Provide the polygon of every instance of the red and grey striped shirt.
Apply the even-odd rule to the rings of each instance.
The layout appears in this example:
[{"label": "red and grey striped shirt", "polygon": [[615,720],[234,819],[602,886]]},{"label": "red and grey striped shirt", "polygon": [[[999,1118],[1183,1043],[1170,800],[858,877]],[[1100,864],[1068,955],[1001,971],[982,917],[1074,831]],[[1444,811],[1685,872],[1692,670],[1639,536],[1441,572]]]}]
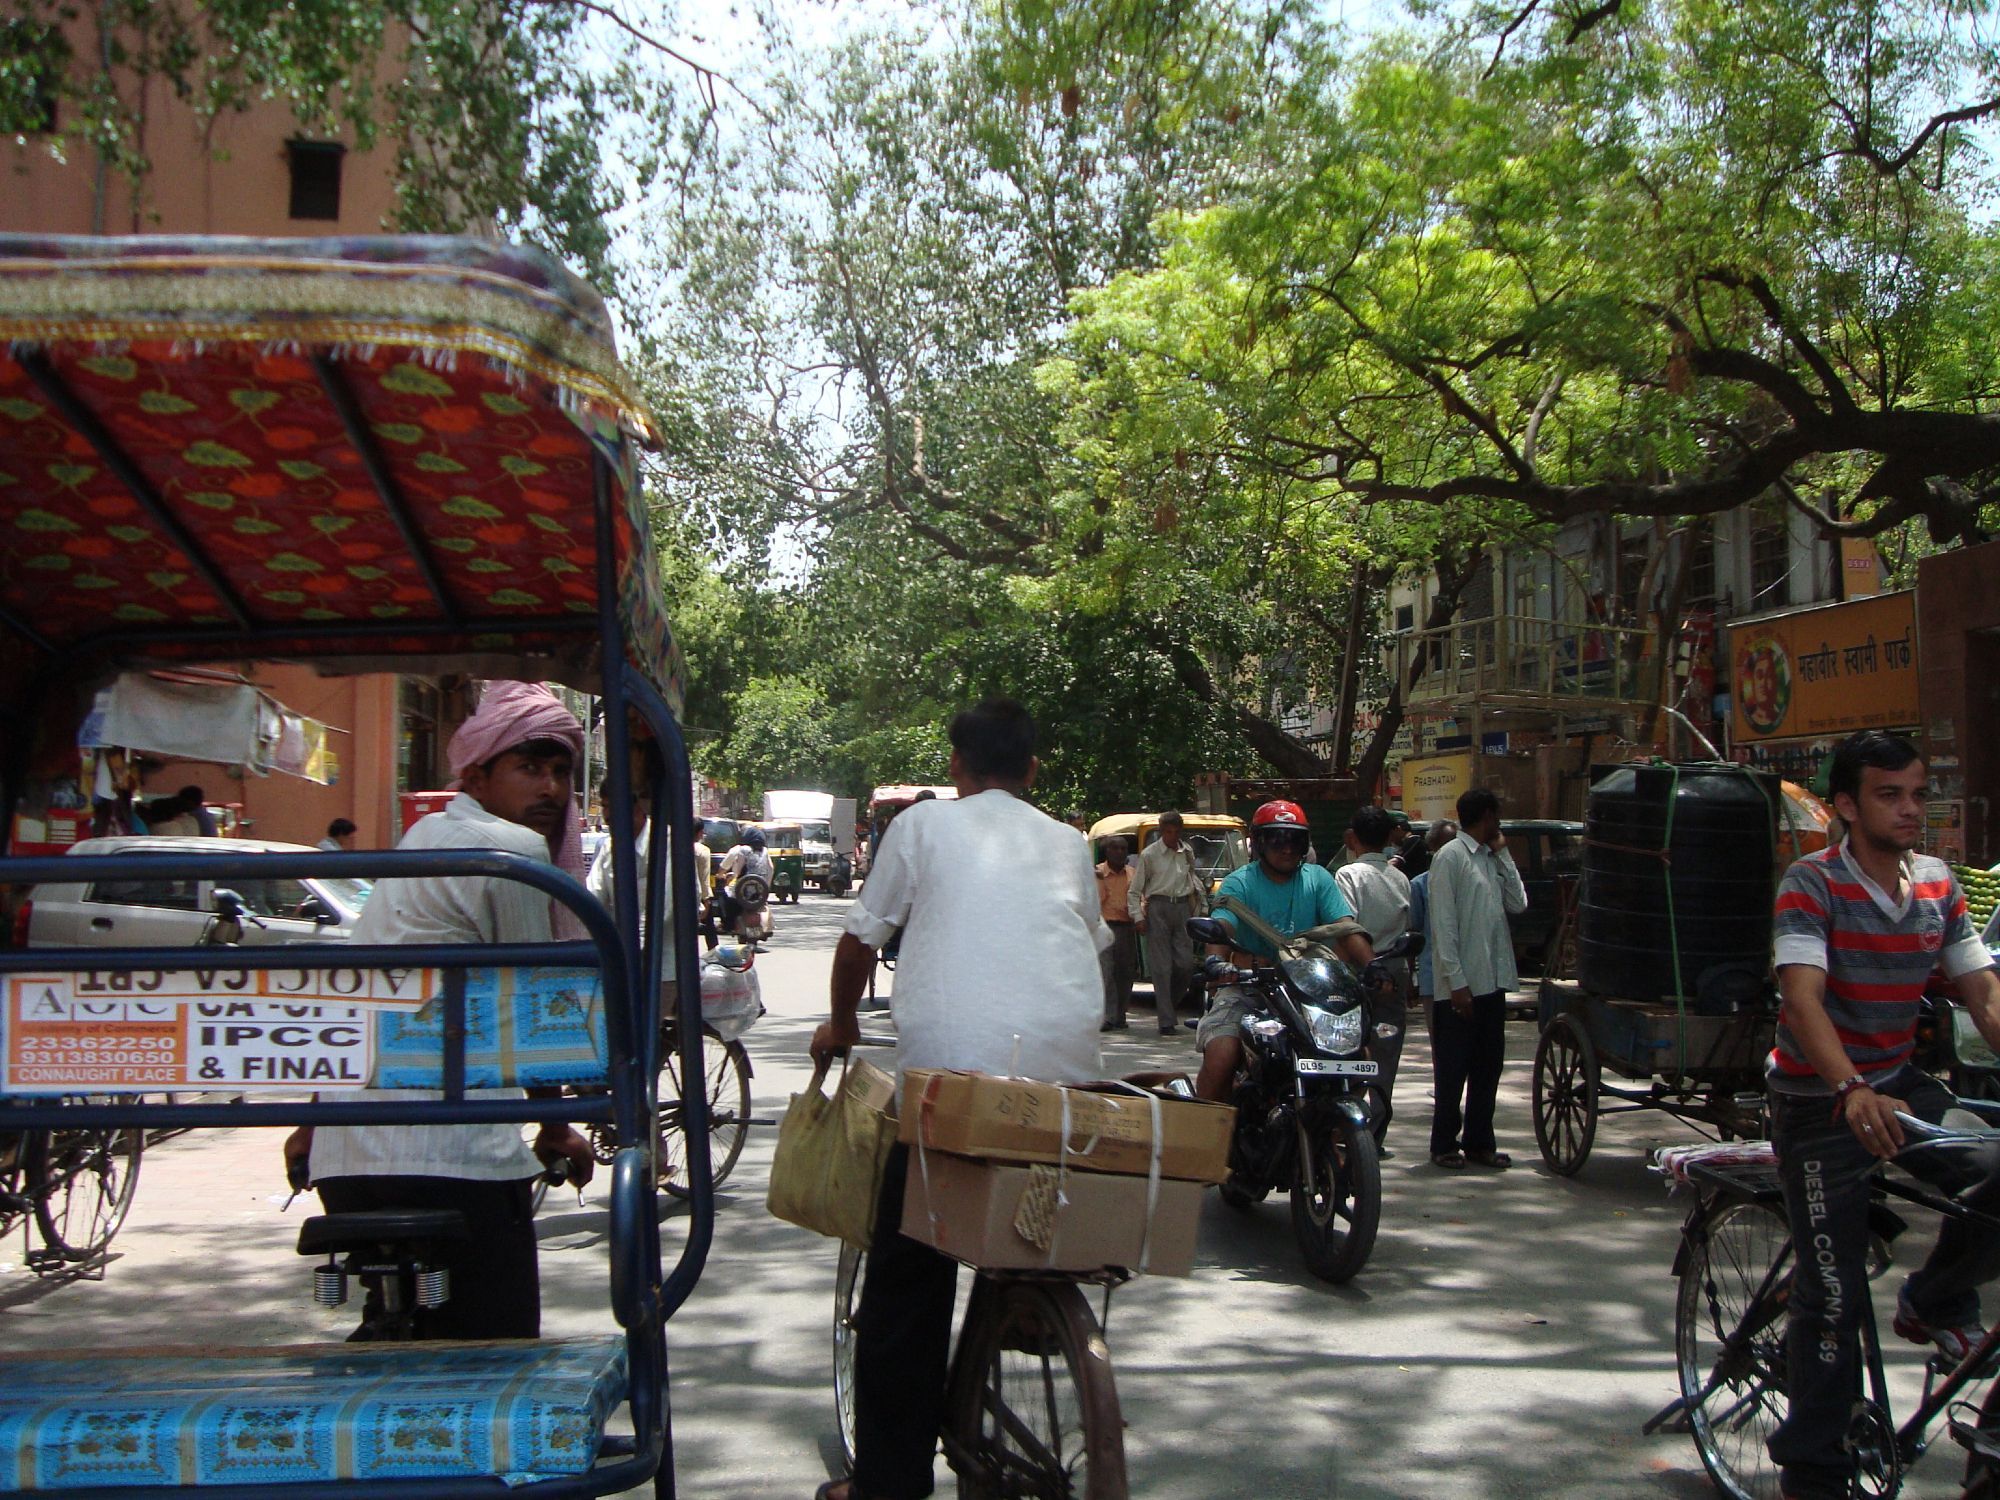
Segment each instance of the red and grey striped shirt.
[{"label": "red and grey striped shirt", "polygon": [[[1817,967],[1826,973],[1825,1007],[1849,1059],[1863,1076],[1879,1079],[1909,1062],[1922,996],[1932,972],[1939,967],[1953,977],[1993,966],[1994,961],[1969,920],[1965,900],[1947,864],[1922,854],[1907,854],[1902,861],[1908,896],[1900,903],[1861,872],[1845,843],[1793,862],[1781,883],[1775,910],[1775,964]],[[1786,1093],[1825,1094],[1831,1086],[1816,1074],[1782,1016],[1766,1072],[1773,1088]]]}]

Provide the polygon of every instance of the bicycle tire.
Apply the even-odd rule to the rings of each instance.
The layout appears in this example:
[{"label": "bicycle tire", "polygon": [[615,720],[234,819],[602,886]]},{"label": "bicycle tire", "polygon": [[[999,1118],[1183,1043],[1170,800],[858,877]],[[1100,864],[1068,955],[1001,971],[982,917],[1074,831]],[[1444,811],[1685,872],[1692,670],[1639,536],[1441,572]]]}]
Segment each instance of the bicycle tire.
[{"label": "bicycle tire", "polygon": [[952,1366],[944,1437],[947,1455],[958,1478],[959,1500],[1128,1500],[1122,1422],[1108,1348],[1080,1290],[1073,1283],[981,1278],[975,1287]]},{"label": "bicycle tire", "polygon": [[[711,1027],[704,1025],[704,1079],[710,1118],[709,1140],[712,1183],[720,1187],[740,1157],[747,1136],[751,1111],[750,1062],[740,1040],[724,1040]],[[660,1096],[659,1185],[673,1197],[688,1197],[686,1139],[678,1103],[680,1092],[680,1059],[676,1052],[664,1056]]]},{"label": "bicycle tire", "polygon": [[1316,1142],[1309,1133],[1315,1128],[1301,1120],[1297,1179],[1289,1192],[1293,1232],[1309,1272],[1331,1283],[1344,1284],[1364,1268],[1377,1237],[1381,1204],[1381,1183],[1376,1141],[1368,1130],[1343,1111],[1334,1113]]},{"label": "bicycle tire", "polygon": [[1716,1488],[1731,1500],[1779,1500],[1779,1473],[1768,1454],[1767,1440],[1785,1414],[1785,1309],[1791,1272],[1787,1269],[1763,1292],[1767,1275],[1790,1251],[1789,1228],[1782,1212],[1771,1204],[1726,1200],[1705,1214],[1689,1246],[1676,1297],[1675,1349],[1685,1412],[1698,1452]]},{"label": "bicycle tire", "polygon": [[855,1417],[854,1394],[855,1362],[855,1326],[866,1263],[866,1253],[843,1241],[838,1264],[832,1332],[834,1393],[837,1431],[846,1472],[852,1474],[855,1460]]},{"label": "bicycle tire", "polygon": [[26,1190],[33,1203],[37,1225],[46,1246],[67,1263],[84,1263],[104,1253],[130,1210],[144,1146],[143,1133],[135,1129],[77,1130],[32,1131],[26,1149]]}]

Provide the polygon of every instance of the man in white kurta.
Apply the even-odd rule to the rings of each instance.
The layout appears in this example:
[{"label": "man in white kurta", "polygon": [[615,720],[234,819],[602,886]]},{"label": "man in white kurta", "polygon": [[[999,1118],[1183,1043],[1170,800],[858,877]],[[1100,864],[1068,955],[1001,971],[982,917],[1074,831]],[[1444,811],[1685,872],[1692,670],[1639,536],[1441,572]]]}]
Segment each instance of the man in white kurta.
[{"label": "man in white kurta", "polygon": [[[1103,1005],[1099,951],[1110,946],[1086,838],[1022,800],[1036,772],[1033,722],[1019,704],[994,699],[958,715],[951,724],[951,776],[960,800],[919,802],[902,811],[886,834],[835,954],[830,1018],[812,1039],[816,1059],[846,1049],[860,1039],[856,1012],[878,949],[897,931],[902,933],[893,1000],[898,1078],[911,1067],[973,1070],[1053,1082],[1079,1082],[1099,1077],[1098,1029]],[[900,1232],[906,1154],[898,1145],[885,1172],[856,1325],[856,1464],[854,1478],[822,1487],[829,1500],[917,1500],[931,1493],[934,1453],[942,1419],[957,1263]]]}]

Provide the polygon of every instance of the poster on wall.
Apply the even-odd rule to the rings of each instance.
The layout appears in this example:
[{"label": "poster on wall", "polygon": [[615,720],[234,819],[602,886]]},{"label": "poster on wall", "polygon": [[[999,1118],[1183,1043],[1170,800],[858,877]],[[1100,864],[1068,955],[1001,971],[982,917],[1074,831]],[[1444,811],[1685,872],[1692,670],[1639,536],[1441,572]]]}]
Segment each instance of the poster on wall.
[{"label": "poster on wall", "polygon": [[1732,739],[1738,747],[1761,741],[1838,735],[1865,728],[1908,728],[1920,720],[1913,593],[1905,591],[1740,623],[1731,627]]},{"label": "poster on wall", "polygon": [[1473,786],[1474,759],[1470,751],[1437,757],[1405,759],[1401,768],[1401,789],[1403,810],[1412,821],[1421,821],[1455,817],[1458,797]]}]

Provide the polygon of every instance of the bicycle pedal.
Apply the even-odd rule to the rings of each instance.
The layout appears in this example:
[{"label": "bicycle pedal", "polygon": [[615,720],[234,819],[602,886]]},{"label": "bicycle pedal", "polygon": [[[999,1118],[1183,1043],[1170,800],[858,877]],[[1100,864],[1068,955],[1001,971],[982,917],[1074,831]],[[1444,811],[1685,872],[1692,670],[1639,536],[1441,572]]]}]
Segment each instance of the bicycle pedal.
[{"label": "bicycle pedal", "polygon": [[2000,1463],[2000,1431],[1983,1428],[1955,1420],[1948,1424],[1948,1431],[1953,1440],[1970,1452],[1994,1462]]}]

